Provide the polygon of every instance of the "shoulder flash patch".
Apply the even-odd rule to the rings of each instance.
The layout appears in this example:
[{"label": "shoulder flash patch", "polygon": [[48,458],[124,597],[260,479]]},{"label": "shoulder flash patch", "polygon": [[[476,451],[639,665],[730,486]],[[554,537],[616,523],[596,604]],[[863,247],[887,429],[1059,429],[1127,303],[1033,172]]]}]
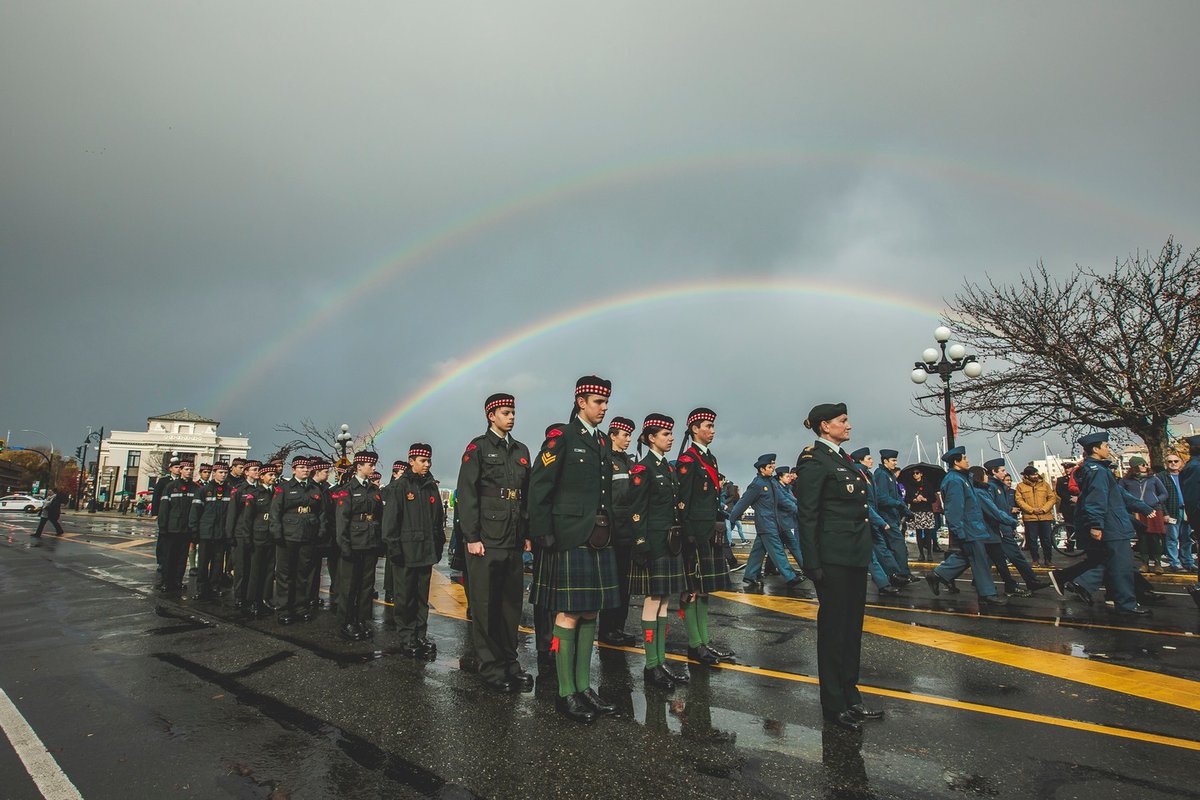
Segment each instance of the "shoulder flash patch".
[{"label": "shoulder flash patch", "polygon": [[630,474],[637,474],[646,470],[645,466],[641,464],[637,464],[629,469]]},{"label": "shoulder flash patch", "polygon": [[469,443],[466,449],[468,453],[476,449],[477,449],[477,445],[473,442]]},{"label": "shoulder flash patch", "polygon": [[693,461],[693,457],[689,454],[685,454],[680,456],[678,460],[680,462],[689,462]]},{"label": "shoulder flash patch", "polygon": [[546,434],[547,438],[555,438],[560,436],[564,433],[559,428],[553,428]]},{"label": "shoulder flash patch", "polygon": [[275,494],[281,494],[283,493],[283,489],[284,488],[276,486],[274,492],[275,490]]}]

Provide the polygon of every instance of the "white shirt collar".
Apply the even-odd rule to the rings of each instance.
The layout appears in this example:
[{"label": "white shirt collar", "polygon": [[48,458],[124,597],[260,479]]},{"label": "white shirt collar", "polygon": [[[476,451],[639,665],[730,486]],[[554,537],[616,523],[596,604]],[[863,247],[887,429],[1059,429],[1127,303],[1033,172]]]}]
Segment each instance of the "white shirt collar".
[{"label": "white shirt collar", "polygon": [[581,416],[577,416],[575,420],[582,425],[589,435],[595,436],[598,427],[588,424]]},{"label": "white shirt collar", "polygon": [[834,452],[840,454],[841,449],[840,445],[835,444],[828,440],[820,437],[818,437],[817,441],[825,445],[829,448]]},{"label": "white shirt collar", "polygon": [[709,449],[708,447],[697,442],[693,440],[693,444],[697,449],[701,453],[707,455]]}]

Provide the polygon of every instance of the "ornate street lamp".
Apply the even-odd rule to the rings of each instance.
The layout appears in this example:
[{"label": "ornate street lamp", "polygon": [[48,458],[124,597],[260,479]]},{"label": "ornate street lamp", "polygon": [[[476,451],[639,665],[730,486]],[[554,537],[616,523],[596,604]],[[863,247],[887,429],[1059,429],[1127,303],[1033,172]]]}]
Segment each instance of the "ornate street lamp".
[{"label": "ornate street lamp", "polygon": [[348,460],[347,452],[349,444],[353,440],[353,436],[349,432],[349,424],[342,424],[340,427],[340,432],[335,438],[336,443],[341,447],[341,458],[344,464]]},{"label": "ornate street lamp", "polygon": [[955,447],[954,432],[951,417],[952,406],[950,385],[951,377],[954,372],[961,371],[969,378],[978,378],[983,372],[982,364],[972,355],[968,355],[964,346],[958,343],[947,345],[951,335],[950,328],[940,325],[934,332],[934,337],[941,349],[931,347],[924,350],[922,354],[922,360],[915,363],[910,379],[916,384],[924,384],[931,374],[939,375],[943,383],[942,394],[946,432],[947,449]]}]

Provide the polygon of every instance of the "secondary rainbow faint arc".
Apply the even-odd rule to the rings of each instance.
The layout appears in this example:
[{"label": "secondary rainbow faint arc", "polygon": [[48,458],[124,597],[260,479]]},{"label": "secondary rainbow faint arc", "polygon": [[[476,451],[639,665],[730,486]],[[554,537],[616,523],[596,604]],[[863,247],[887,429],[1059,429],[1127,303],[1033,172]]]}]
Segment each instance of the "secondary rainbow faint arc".
[{"label": "secondary rainbow faint arc", "polygon": [[[542,185],[460,217],[407,244],[402,251],[370,265],[303,315],[306,329],[319,329],[344,307],[386,281],[394,279],[435,254],[525,214],[530,213],[577,195],[600,191],[625,183],[674,174],[757,166],[854,164],[866,167],[877,166],[920,176],[971,183],[1034,199],[1056,208],[1086,209],[1109,216],[1122,215],[1146,225],[1150,220],[1145,215],[1105,203],[1095,197],[1039,179],[991,170],[946,159],[907,154],[893,154],[843,150],[802,151],[796,148],[766,148],[733,152],[690,154],[632,164],[607,165],[560,181]],[[260,343],[223,380],[215,381],[212,403],[218,410],[242,393],[259,374],[261,365],[272,362],[287,347],[305,340],[294,336],[290,326],[281,326],[279,334]]]},{"label": "secondary rainbow faint arc", "polygon": [[942,310],[935,306],[906,296],[855,289],[823,282],[792,279],[742,277],[733,279],[717,279],[681,284],[668,284],[605,298],[562,311],[532,323],[472,353],[446,373],[437,376],[402,400],[385,414],[379,430],[382,434],[423,403],[465,375],[482,366],[490,360],[529,342],[569,326],[612,313],[650,304],[677,301],[709,296],[776,294],[798,294],[867,303],[879,306],[906,310],[936,318]]}]

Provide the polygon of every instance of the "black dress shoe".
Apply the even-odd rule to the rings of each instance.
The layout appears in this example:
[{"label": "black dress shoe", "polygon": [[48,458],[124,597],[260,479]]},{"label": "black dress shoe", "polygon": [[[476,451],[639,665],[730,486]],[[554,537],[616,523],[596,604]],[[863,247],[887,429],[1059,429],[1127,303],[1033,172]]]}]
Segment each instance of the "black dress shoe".
[{"label": "black dress shoe", "polygon": [[993,595],[989,596],[983,596],[979,597],[979,602],[981,605],[992,606],[1002,606],[1007,605],[1007,598],[997,595]]},{"label": "black dress shoe", "polygon": [[686,667],[682,667],[678,670],[667,667],[664,663],[655,668],[676,684],[686,684],[690,683],[690,676]]},{"label": "black dress shoe", "polygon": [[367,631],[362,623],[356,622],[353,625],[357,642],[367,640],[369,636]]},{"label": "black dress shoe", "polygon": [[1137,597],[1137,601],[1143,605],[1160,605],[1165,601],[1162,595],[1156,591],[1152,590],[1147,590]]},{"label": "black dress shoe", "polygon": [[370,640],[374,638],[375,633],[373,625],[366,623],[358,623],[359,630],[363,638]]},{"label": "black dress shoe", "polygon": [[898,573],[889,576],[889,581],[892,586],[896,587],[900,587],[908,585],[911,582],[906,578]]},{"label": "black dress shoe", "polygon": [[884,716],[884,712],[880,710],[867,709],[863,704],[857,704],[850,707],[849,710],[854,716],[861,720],[881,720]]},{"label": "black dress shoe", "polygon": [[862,726],[861,721],[849,709],[838,713],[826,713],[824,718],[828,721],[843,729],[857,732],[862,730]]},{"label": "black dress shoe", "polygon": [[1200,586],[1187,587],[1187,591],[1193,600],[1199,610],[1200,608]]},{"label": "black dress shoe", "polygon": [[234,610],[241,610],[245,605],[245,600],[235,599],[233,606]]},{"label": "black dress shoe", "polygon": [[1079,599],[1089,606],[1093,605],[1094,601],[1089,591],[1084,587],[1072,581],[1067,583],[1063,587],[1064,590],[1073,594]]},{"label": "black dress shoe", "polygon": [[598,715],[606,715],[614,713],[616,709],[615,706],[605,701],[598,695],[594,689],[589,687],[585,690],[578,693]]},{"label": "black dress shoe", "polygon": [[521,669],[509,676],[510,681],[516,684],[520,692],[529,692],[533,690],[535,681],[533,675],[522,670]]},{"label": "black dress shoe", "polygon": [[647,688],[652,688],[667,691],[672,691],[675,687],[675,683],[660,666],[643,670],[644,684]]},{"label": "black dress shoe", "polygon": [[704,646],[704,645],[694,648],[688,647],[688,658],[703,665],[711,667],[718,665],[721,659]]},{"label": "black dress shoe", "polygon": [[513,681],[507,678],[497,680],[485,681],[485,686],[492,691],[503,694],[517,693],[521,691],[520,687]]},{"label": "black dress shoe", "polygon": [[1146,616],[1152,614],[1151,610],[1141,605],[1136,605],[1131,609],[1117,609],[1116,614],[1121,615]]},{"label": "black dress shoe", "polygon": [[734,651],[708,643],[703,646],[720,660],[724,661],[732,659],[736,654]]},{"label": "black dress shoe", "polygon": [[877,590],[880,595],[899,595],[900,593],[899,589],[893,585],[885,585]]},{"label": "black dress shoe", "polygon": [[1032,581],[1026,582],[1026,588],[1031,592],[1036,592],[1042,589],[1050,587],[1051,583],[1048,581],[1034,580]]},{"label": "black dress shoe", "polygon": [[424,658],[430,661],[436,659],[437,653],[437,644],[426,639],[421,639],[418,643],[420,650],[420,657]]},{"label": "black dress shoe", "polygon": [[413,658],[419,658],[422,654],[422,650],[418,643],[407,643],[400,648],[400,654],[406,657]]},{"label": "black dress shoe", "polygon": [[358,632],[356,626],[348,623],[340,628],[339,635],[344,640],[353,642],[359,640]]},{"label": "black dress shoe", "polygon": [[761,589],[764,583],[760,580],[743,579],[742,584],[744,591],[752,591]]},{"label": "black dress shoe", "polygon": [[596,717],[596,713],[579,692],[564,697],[560,696],[556,699],[556,710],[571,720],[583,724],[592,724]]},{"label": "black dress shoe", "polygon": [[278,610],[278,607],[270,600],[262,600],[261,604],[268,612],[272,612]]},{"label": "black dress shoe", "polygon": [[305,609],[301,611],[296,615],[297,619],[304,622],[310,622],[313,618],[313,612],[309,609]]},{"label": "black dress shoe", "polygon": [[921,582],[922,577],[914,574],[910,574],[906,579],[908,584],[913,584]]},{"label": "black dress shoe", "polygon": [[459,658],[459,665],[460,669],[469,673],[477,673],[479,669],[479,659],[473,656],[466,655]]},{"label": "black dress shoe", "polygon": [[935,596],[940,596],[942,583],[940,578],[935,574],[931,572],[925,576],[925,580]]},{"label": "black dress shoe", "polygon": [[296,621],[296,617],[290,613],[286,612],[281,614],[277,617],[277,621],[280,625],[287,626]]},{"label": "black dress shoe", "polygon": [[803,574],[798,574],[792,579],[787,581],[786,584],[787,588],[791,589],[799,587],[804,582],[806,578]]}]

